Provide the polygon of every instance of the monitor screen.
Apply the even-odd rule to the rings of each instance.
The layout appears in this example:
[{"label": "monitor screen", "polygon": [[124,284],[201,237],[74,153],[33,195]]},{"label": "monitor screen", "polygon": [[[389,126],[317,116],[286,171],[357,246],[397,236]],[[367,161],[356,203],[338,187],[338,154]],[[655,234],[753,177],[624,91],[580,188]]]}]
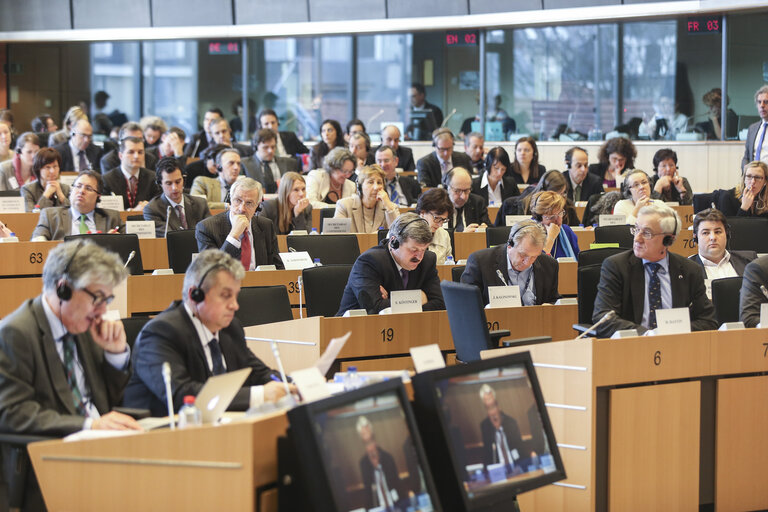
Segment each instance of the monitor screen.
[{"label": "monitor screen", "polygon": [[565,474],[532,364],[527,353],[475,362],[417,375],[414,379],[415,407],[427,451],[441,496],[454,493],[455,499],[442,502],[463,502],[469,511],[510,499],[522,492],[565,478]]},{"label": "monitor screen", "polygon": [[398,380],[374,385],[290,410],[291,434],[297,447],[297,460],[316,484],[309,487],[316,510],[362,511],[425,511],[440,510],[417,429],[402,383]]}]

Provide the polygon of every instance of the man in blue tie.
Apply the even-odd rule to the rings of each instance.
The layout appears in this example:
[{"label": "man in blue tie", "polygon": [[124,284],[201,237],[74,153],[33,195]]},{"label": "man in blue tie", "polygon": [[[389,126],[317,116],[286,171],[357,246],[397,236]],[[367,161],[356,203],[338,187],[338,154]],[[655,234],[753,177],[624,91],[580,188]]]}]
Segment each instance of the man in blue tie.
[{"label": "man in blue tie", "polygon": [[761,119],[757,122],[749,126],[745,144],[745,152],[741,164],[742,170],[746,164],[753,161],[762,161],[768,164],[768,140],[766,140],[766,129],[768,129],[768,85],[764,85],[759,88],[755,94],[755,100],[758,113]]},{"label": "man in blue tie", "polygon": [[255,356],[246,345],[244,330],[235,313],[239,308],[237,299],[244,273],[243,267],[239,261],[223,251],[215,249],[201,251],[186,270],[182,292],[183,300],[174,302],[166,310],[145,325],[134,346],[133,362],[136,369],[125,391],[124,404],[130,407],[149,409],[154,416],[167,415],[165,387],[162,375],[162,364],[167,361],[171,368],[171,385],[174,410],[178,411],[186,395],[197,395],[207,379],[214,375],[250,367],[252,372],[229,406],[230,410],[244,410],[267,401],[275,401],[284,395],[284,385],[272,379],[274,372]]},{"label": "man in blue tie", "polygon": [[695,331],[717,329],[717,323],[714,316],[714,308],[706,293],[702,272],[696,263],[668,250],[682,227],[676,211],[665,205],[653,204],[641,208],[632,231],[634,238],[633,249],[613,256],[604,261],[593,312],[593,322],[597,321],[610,311],[615,311],[615,317],[598,328],[598,337],[610,337],[616,330],[635,329],[641,334],[657,327],[656,310],[661,309],[685,307],[689,309],[691,329]]}]

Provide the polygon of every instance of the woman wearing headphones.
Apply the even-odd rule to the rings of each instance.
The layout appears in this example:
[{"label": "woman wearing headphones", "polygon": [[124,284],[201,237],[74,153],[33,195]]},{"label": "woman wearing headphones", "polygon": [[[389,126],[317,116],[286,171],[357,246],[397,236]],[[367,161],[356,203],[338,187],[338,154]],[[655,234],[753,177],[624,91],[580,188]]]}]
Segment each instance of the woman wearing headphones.
[{"label": "woman wearing headphones", "polygon": [[569,226],[563,223],[566,213],[567,199],[560,194],[550,191],[543,191],[533,195],[530,206],[533,219],[540,223],[546,228],[547,236],[543,251],[554,258],[567,257],[578,258],[579,250],[577,237]]},{"label": "woman wearing headphones", "polygon": [[449,233],[443,226],[453,215],[454,209],[453,205],[446,190],[441,188],[431,188],[424,192],[418,199],[417,205],[414,211],[428,222],[433,235],[432,241],[430,242],[429,249],[437,255],[437,264],[443,264],[446,260],[453,252]]},{"label": "woman wearing headphones", "polygon": [[713,202],[717,205],[717,209],[721,211],[728,217],[735,216],[768,217],[768,188],[766,184],[768,180],[768,165],[760,161],[754,161],[745,165],[740,182],[735,188],[728,190],[717,190],[713,192]]},{"label": "woman wearing headphones", "polygon": [[380,228],[388,228],[400,214],[399,208],[389,198],[384,185],[385,176],[383,170],[376,164],[362,169],[358,176],[357,194],[337,202],[334,218],[351,218],[351,233],[374,233]]},{"label": "woman wearing headphones", "polygon": [[[495,226],[504,226],[507,215],[531,215],[531,210],[530,206],[533,195],[539,192],[546,191],[553,191],[567,198],[567,182],[566,178],[560,171],[554,170],[545,172],[535,187],[527,187],[520,196],[509,198],[505,200],[496,217]],[[565,223],[572,226],[578,226],[580,222],[574,206],[571,201],[566,199],[565,214]]]},{"label": "woman wearing headphones", "polygon": [[59,179],[62,162],[61,156],[56,149],[49,148],[43,148],[34,156],[32,171],[35,176],[36,180],[21,187],[21,194],[25,199],[25,210],[30,213],[37,206],[43,208],[54,206],[70,206],[69,194],[70,186],[60,183]]},{"label": "woman wearing headphones", "polygon": [[515,149],[515,159],[511,166],[511,176],[520,185],[537,184],[541,175],[545,174],[546,168],[538,162],[539,155],[535,140],[531,137],[522,137],[516,142]]},{"label": "woman wearing headphones", "polygon": [[287,172],[281,178],[276,198],[263,202],[261,211],[259,215],[269,219],[273,222],[276,234],[280,235],[287,234],[294,230],[303,230],[310,231],[312,226],[312,207],[309,200],[306,196],[306,184],[304,178],[296,172]]},{"label": "woman wearing headphones", "polygon": [[16,153],[13,158],[0,164],[0,191],[9,190],[16,190],[25,184],[33,182],[36,178],[32,171],[35,156],[40,148],[40,142],[38,136],[32,132],[25,132],[17,139],[16,146]]},{"label": "woman wearing headphones", "polygon": [[638,169],[628,172],[624,177],[624,189],[623,194],[625,198],[621,200],[615,205],[613,213],[616,215],[625,215],[627,224],[634,225],[639,211],[643,207],[649,204],[655,203],[663,205],[663,201],[652,198],[651,191],[650,179],[644,171]]}]

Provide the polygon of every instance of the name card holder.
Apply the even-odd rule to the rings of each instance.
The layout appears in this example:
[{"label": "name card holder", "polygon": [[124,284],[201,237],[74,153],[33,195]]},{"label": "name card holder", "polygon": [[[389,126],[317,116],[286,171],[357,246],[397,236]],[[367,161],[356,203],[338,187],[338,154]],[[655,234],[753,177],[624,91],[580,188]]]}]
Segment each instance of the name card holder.
[{"label": "name card holder", "polygon": [[489,300],[489,308],[522,307],[519,286],[517,285],[513,285],[511,286],[488,286]]},{"label": "name card holder", "polygon": [[105,195],[101,196],[97,205],[98,206],[105,209],[110,209],[120,211],[124,211],[124,206],[123,197],[120,195]]},{"label": "name card holder", "polygon": [[402,290],[390,292],[392,314],[404,313],[422,312],[421,296],[422,292],[421,290]]},{"label": "name card holder", "polygon": [[626,225],[626,215],[618,215],[600,214],[598,218],[598,226],[603,227],[603,226]]},{"label": "name card holder", "polygon": [[656,310],[656,314],[657,324],[656,333],[660,335],[685,334],[691,332],[690,321],[690,314],[688,308],[673,308],[669,309],[660,309]]},{"label": "name card holder", "polygon": [[295,252],[278,253],[283,263],[286,270],[302,270],[314,266],[314,263],[307,251],[299,251]]}]

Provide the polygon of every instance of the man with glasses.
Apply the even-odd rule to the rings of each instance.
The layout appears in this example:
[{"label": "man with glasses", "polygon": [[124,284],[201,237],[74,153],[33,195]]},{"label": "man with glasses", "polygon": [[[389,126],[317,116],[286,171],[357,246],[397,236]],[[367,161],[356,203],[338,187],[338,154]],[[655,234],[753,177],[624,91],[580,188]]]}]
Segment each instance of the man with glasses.
[{"label": "man with glasses", "polygon": [[396,169],[399,162],[392,147],[386,145],[382,145],[377,149],[375,154],[376,164],[380,166],[385,174],[385,187],[392,202],[402,206],[411,206],[416,202],[421,192],[421,188],[418,182],[410,177],[404,176],[397,177]]},{"label": "man with glasses", "polygon": [[91,169],[99,169],[99,162],[103,152],[102,148],[93,144],[93,128],[87,119],[81,119],[75,123],[71,131],[69,141],[58,145],[54,147],[62,156],[62,161],[61,172],[78,172]]},{"label": "man with glasses", "polygon": [[460,282],[474,285],[481,289],[485,304],[489,303],[488,286],[518,286],[522,305],[526,306],[553,303],[560,298],[558,291],[558,263],[554,258],[542,253],[546,237],[546,230],[534,220],[524,220],[512,226],[507,244],[480,250],[470,254]]},{"label": "man with glasses", "polygon": [[467,154],[453,151],[454,145],[454,134],[447,128],[439,128],[433,132],[433,145],[435,151],[419,159],[416,165],[418,176],[418,180],[424,187],[436,187],[442,183],[449,171],[456,167],[461,167],[465,169],[472,169],[472,162]]},{"label": "man with glasses", "polygon": [[245,270],[254,270],[261,265],[275,265],[279,270],[283,268],[273,224],[269,219],[254,215],[262,202],[262,188],[259,182],[247,177],[241,177],[231,186],[231,206],[229,210],[207,218],[198,223],[196,227],[196,239],[200,251],[210,248],[220,249],[241,261]]},{"label": "man with glasses", "polygon": [[466,168],[458,167],[449,172],[446,179],[448,193],[455,210],[449,221],[448,227],[458,232],[473,232],[480,228],[486,228],[490,223],[485,203],[480,196],[471,193],[472,179]]},{"label": "man with glasses", "polygon": [[40,212],[38,223],[32,235],[31,241],[63,240],[65,236],[92,233],[121,233],[125,231],[118,211],[109,209],[96,208],[101,192],[101,176],[93,171],[86,170],[79,173],[70,190],[70,206],[44,208]]},{"label": "man with glasses", "polygon": [[597,322],[610,311],[616,312],[615,316],[598,327],[598,337],[608,337],[618,330],[636,329],[639,335],[657,327],[656,309],[688,308],[692,331],[717,329],[713,305],[707,297],[701,269],[697,264],[669,250],[681,228],[681,222],[674,209],[662,204],[653,204],[642,207],[631,231],[634,237],[633,249],[613,256],[604,261],[593,312],[593,321]]}]

